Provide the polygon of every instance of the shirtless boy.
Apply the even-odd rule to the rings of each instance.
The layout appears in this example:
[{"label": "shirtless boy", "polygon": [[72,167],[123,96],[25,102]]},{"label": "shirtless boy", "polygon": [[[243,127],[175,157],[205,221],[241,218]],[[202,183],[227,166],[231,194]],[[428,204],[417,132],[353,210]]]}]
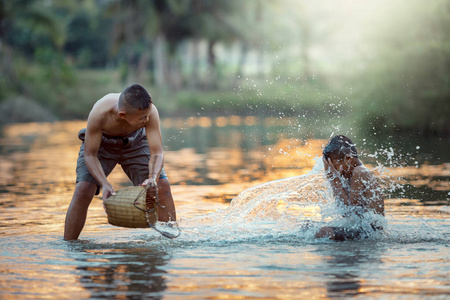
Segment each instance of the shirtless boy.
[{"label": "shirtless boy", "polygon": [[66,215],[64,235],[64,240],[74,240],[78,238],[84,226],[88,208],[94,196],[99,194],[100,186],[103,190],[103,200],[115,194],[113,186],[108,182],[107,178],[118,162],[134,185],[148,185],[152,187],[158,187],[158,194],[161,204],[166,210],[160,210],[159,221],[176,221],[176,213],[168,179],[163,166],[163,153],[158,110],[153,104],[151,96],[142,86],[135,84],[128,87],[121,93],[110,93],[95,103],[88,117],[86,129],[82,129],[79,133],[79,137],[82,142],[77,163],[77,182],[73,197]]},{"label": "shirtless boy", "polygon": [[[338,135],[331,139],[323,151],[323,160],[326,176],[331,185],[332,191],[337,203],[342,204],[346,211],[343,217],[354,217],[362,219],[364,213],[369,212],[384,216],[384,199],[377,179],[373,173],[359,160],[356,148],[350,139],[342,135]],[[316,238],[326,238],[339,241],[356,239],[361,238],[363,233],[368,233],[364,229],[354,225],[354,228],[334,227],[322,227],[316,234]],[[373,231],[382,230],[382,226],[371,221],[369,228]]]}]

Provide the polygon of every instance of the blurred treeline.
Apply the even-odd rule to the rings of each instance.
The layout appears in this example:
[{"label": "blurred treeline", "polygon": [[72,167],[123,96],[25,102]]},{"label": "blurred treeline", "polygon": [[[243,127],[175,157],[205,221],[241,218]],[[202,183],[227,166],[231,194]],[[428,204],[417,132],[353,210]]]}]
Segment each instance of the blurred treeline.
[{"label": "blurred treeline", "polygon": [[367,128],[393,130],[409,130],[430,133],[448,134],[450,130],[450,2],[445,0],[423,1],[379,0],[373,1],[223,0],[0,0],[0,123],[26,121],[85,118],[94,102],[109,92],[119,92],[130,83],[138,82],[148,87],[162,115],[219,114],[298,116],[327,116],[351,118]]}]

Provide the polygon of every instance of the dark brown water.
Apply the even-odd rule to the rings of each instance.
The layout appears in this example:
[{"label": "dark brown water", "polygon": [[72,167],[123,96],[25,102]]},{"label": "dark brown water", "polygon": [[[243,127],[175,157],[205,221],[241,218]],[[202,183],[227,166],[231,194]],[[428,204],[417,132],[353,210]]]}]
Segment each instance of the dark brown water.
[{"label": "dark brown water", "polygon": [[[241,298],[333,298],[340,297],[421,299],[425,297],[443,299],[450,294],[448,276],[450,271],[449,238],[450,161],[448,140],[407,136],[402,138],[370,136],[358,139],[363,161],[378,171],[385,183],[387,228],[382,235],[368,240],[338,243],[313,239],[316,223],[322,221],[321,211],[328,206],[319,197],[323,188],[320,161],[316,163],[327,138],[308,129],[298,127],[295,119],[266,119],[230,117],[213,119],[206,118],[166,119],[162,122],[166,165],[176,203],[182,234],[177,240],[167,240],[151,229],[126,229],[109,225],[100,199],[95,199],[90,208],[87,223],[79,242],[62,241],[64,217],[74,189],[76,158],[80,143],[76,133],[86,122],[65,122],[50,124],[26,124],[3,127],[0,143],[0,299],[14,299],[165,298],[170,299]],[[118,167],[109,178],[116,188],[129,185],[129,181]],[[313,221],[311,228],[304,225],[309,221]]]}]

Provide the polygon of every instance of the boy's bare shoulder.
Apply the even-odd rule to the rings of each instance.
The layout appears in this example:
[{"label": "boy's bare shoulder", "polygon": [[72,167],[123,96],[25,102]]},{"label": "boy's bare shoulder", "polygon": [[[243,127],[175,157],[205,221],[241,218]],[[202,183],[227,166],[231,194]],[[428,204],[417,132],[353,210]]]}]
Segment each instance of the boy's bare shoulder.
[{"label": "boy's bare shoulder", "polygon": [[97,100],[92,109],[92,110],[97,109],[104,109],[108,107],[113,103],[114,103],[118,102],[120,94],[121,93],[110,93]]},{"label": "boy's bare shoulder", "polygon": [[88,125],[100,126],[101,127],[108,118],[111,112],[116,106],[119,99],[120,93],[109,93],[97,101],[94,105],[89,114],[88,119]]},{"label": "boy's bare shoulder", "polygon": [[120,94],[116,93],[110,93],[98,100],[96,102],[91,110],[91,115],[94,111],[95,114],[108,111],[117,104]]}]

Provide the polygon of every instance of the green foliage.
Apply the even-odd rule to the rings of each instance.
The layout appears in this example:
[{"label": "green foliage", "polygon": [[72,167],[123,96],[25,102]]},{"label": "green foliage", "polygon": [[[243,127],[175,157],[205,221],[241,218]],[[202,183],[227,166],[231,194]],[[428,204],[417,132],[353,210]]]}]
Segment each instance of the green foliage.
[{"label": "green foliage", "polygon": [[371,120],[366,125],[373,127],[385,126],[390,128],[417,129],[426,132],[438,131],[445,132],[450,128],[450,69],[450,20],[449,7],[447,1],[436,1],[429,5],[424,6],[422,1],[412,1],[408,11],[403,11],[404,6],[397,4],[393,11],[398,12],[397,17],[389,23],[385,23],[386,31],[377,32],[373,37],[376,44],[374,48],[375,55],[366,69],[363,79],[359,80],[359,89],[355,94],[361,101],[357,105],[359,110],[364,110]]},{"label": "green foliage", "polygon": [[270,116],[274,117],[287,116],[322,115],[331,114],[342,114],[329,105],[337,100],[318,84],[305,81],[285,79],[280,79],[274,81],[262,80],[257,81],[242,79],[234,89],[228,89],[208,91],[196,90],[184,90],[173,93],[166,91],[162,93],[158,88],[152,88],[156,93],[155,103],[163,114],[178,115],[193,115],[197,114],[206,115],[238,115],[243,116],[247,115]]},{"label": "green foliage", "polygon": [[110,21],[97,11],[91,12],[87,11],[87,9],[81,9],[72,13],[68,12],[64,15],[68,15],[67,36],[67,40],[64,46],[64,52],[74,60],[77,67],[86,68],[92,68],[105,67],[111,59],[110,51],[108,48],[110,43],[108,40]]},{"label": "green foliage", "polygon": [[[15,95],[23,95],[27,97],[42,101],[44,105],[56,109],[59,104],[46,97],[41,98],[37,96],[44,86],[48,88],[45,94],[55,89],[63,88],[73,82],[74,76],[70,67],[65,62],[65,55],[59,51],[65,39],[65,32],[64,27],[53,12],[49,10],[38,1],[1,1],[0,5],[3,11],[0,15],[0,71],[3,75],[0,81],[0,87],[6,91],[0,93],[0,101]],[[35,82],[39,83],[34,87]]]},{"label": "green foliage", "polygon": [[[312,1],[286,0],[273,1],[255,0],[122,0],[108,1],[86,0],[76,1],[0,0],[0,102],[23,97],[61,118],[85,118],[95,101],[108,92],[120,92],[128,83],[139,82],[149,88],[163,115],[200,114],[279,115],[309,115],[326,118],[330,116],[357,119],[359,125],[374,130],[409,130],[447,133],[450,126],[450,6],[446,0],[426,2],[418,0],[404,1],[377,0],[358,3],[324,3],[320,5]],[[219,50],[231,53],[233,47],[238,50],[230,57],[218,54]],[[366,23],[356,23],[359,19],[367,19]],[[349,47],[338,49],[348,41]],[[346,8],[356,12],[352,15]],[[347,24],[343,30],[340,24]]]}]

